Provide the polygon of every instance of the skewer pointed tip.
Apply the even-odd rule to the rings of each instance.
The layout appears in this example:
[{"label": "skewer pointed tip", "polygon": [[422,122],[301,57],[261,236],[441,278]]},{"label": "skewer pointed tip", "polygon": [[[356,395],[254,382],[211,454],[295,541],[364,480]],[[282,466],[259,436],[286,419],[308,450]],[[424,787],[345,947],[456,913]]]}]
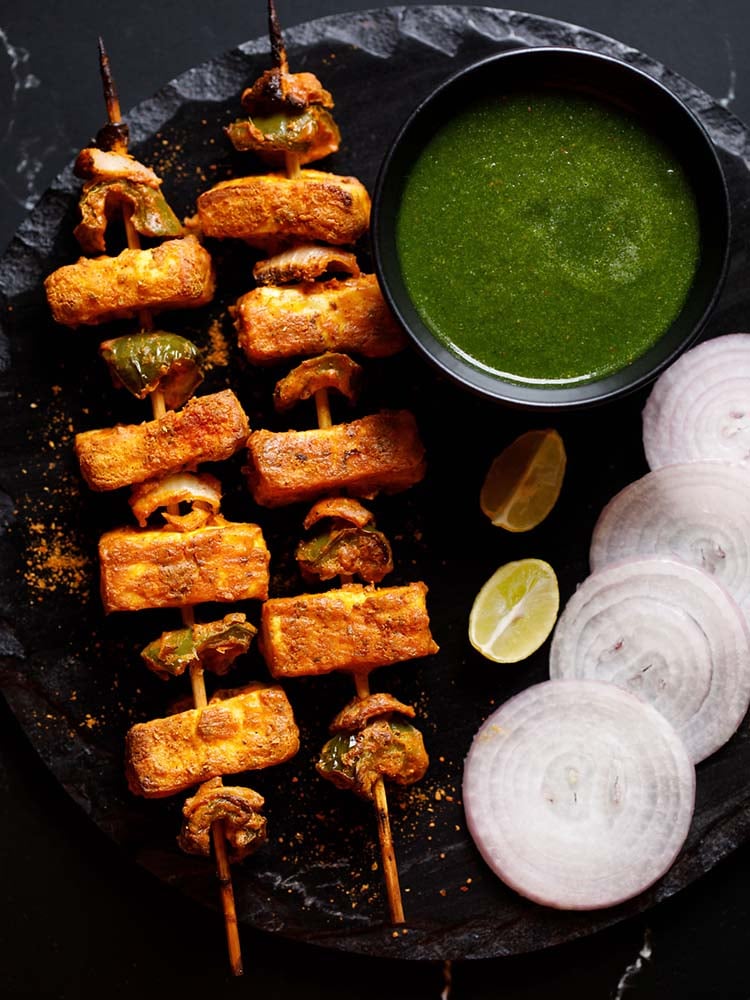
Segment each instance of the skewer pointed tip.
[{"label": "skewer pointed tip", "polygon": [[128,144],[128,134],[127,125],[122,122],[119,100],[112,73],[108,55],[102,37],[98,36],[99,63],[107,115],[107,123],[97,136],[97,145],[104,149],[111,149],[126,152]]},{"label": "skewer pointed tip", "polygon": [[269,34],[272,56],[274,65],[284,73],[288,72],[288,62],[281,29],[276,9],[274,0],[268,0],[268,20]]}]

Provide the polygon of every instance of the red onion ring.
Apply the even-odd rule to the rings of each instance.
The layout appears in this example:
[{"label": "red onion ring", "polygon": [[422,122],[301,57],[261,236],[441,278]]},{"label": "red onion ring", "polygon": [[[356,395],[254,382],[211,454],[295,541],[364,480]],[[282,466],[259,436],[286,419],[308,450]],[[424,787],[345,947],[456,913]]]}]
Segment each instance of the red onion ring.
[{"label": "red onion ring", "polygon": [[608,566],[587,578],[570,599],[558,621],[550,650],[550,677],[609,681],[643,698],[663,714],[681,736],[695,764],[720,748],[735,732],[750,705],[750,631],[739,608],[727,591],[706,573],[677,561],[651,557]]},{"label": "red onion ring", "polygon": [[726,461],[750,466],[750,334],[738,333],[724,336],[702,343],[684,354],[663,373],[655,383],[643,412],[643,441],[646,458],[651,469],[682,462],[706,460]]},{"label": "red onion ring", "polygon": [[750,469],[718,462],[693,462],[662,467],[623,488],[604,508],[594,528],[590,551],[590,565],[593,573],[606,565],[639,556],[652,554],[679,559],[712,575],[725,586],[742,610],[746,621],[750,622]]},{"label": "red onion ring", "polygon": [[464,770],[463,797],[469,831],[488,866],[511,888],[538,903],[566,910],[594,909],[615,905],[644,891],[669,869],[685,841],[694,809],[695,772],[683,742],[663,716],[649,704],[612,684],[597,681],[551,680],[529,688],[509,700],[488,718],[475,736]]}]

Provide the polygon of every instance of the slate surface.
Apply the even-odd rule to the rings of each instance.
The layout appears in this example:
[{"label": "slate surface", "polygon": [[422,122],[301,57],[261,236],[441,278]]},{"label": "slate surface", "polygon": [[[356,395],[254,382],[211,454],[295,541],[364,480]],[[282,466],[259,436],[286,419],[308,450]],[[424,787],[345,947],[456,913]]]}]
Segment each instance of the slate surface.
[{"label": "slate surface", "polygon": [[[532,950],[577,937],[642,910],[691,882],[746,839],[748,809],[742,782],[747,762],[747,729],[699,770],[698,814],[685,851],[664,882],[633,904],[595,918],[547,913],[525,904],[488,877],[462,829],[458,792],[461,760],[473,732],[497,702],[544,674],[544,649],[527,665],[499,674],[468,650],[461,625],[476,588],[499,562],[528,553],[532,539],[502,540],[478,516],[470,488],[455,492],[452,483],[478,484],[490,455],[533,421],[464,397],[410,357],[403,363],[374,366],[364,407],[408,402],[418,414],[432,459],[429,479],[410,495],[377,503],[380,521],[394,539],[399,579],[426,578],[441,655],[428,663],[380,672],[376,686],[417,702],[435,765],[423,793],[403,795],[403,817],[396,806],[396,835],[410,921],[408,935],[394,939],[383,923],[383,893],[369,868],[377,856],[366,810],[310,779],[309,761],[322,739],[326,722],[350,693],[344,679],[309,682],[291,693],[308,736],[298,761],[253,783],[273,802],[282,789],[279,838],[270,855],[250,861],[237,885],[241,916],[250,924],[288,936],[369,954],[429,959],[494,956]],[[109,390],[95,357],[96,335],[71,335],[50,326],[38,288],[42,275],[77,256],[70,232],[77,186],[65,171],[22,227],[3,258],[0,276],[8,310],[4,316],[8,429],[3,457],[3,576],[3,691],[33,743],[60,782],[124,851],[185,892],[213,905],[213,882],[203,865],[183,860],[172,848],[178,804],[133,802],[124,790],[120,771],[121,735],[132,720],[161,713],[167,689],[142,674],[132,652],[165,625],[157,614],[102,622],[96,597],[80,580],[78,569],[90,570],[97,534],[128,516],[122,498],[107,500],[80,492],[69,453],[70,430],[141,417],[132,406]],[[371,186],[381,149],[416,99],[450,71],[505,45],[560,42],[612,52],[662,77],[700,114],[721,149],[738,219],[744,219],[748,190],[745,127],[706,94],[629,48],[544,19],[490,10],[433,7],[334,17],[287,33],[293,65],[318,70],[334,92],[346,143],[330,167],[356,173]],[[129,116],[137,152],[170,176],[168,191],[177,209],[187,212],[196,191],[238,165],[221,146],[220,124],[233,116],[240,87],[266,65],[264,46],[251,44],[188,73]],[[585,574],[587,538],[600,507],[622,485],[646,471],[636,429],[643,398],[635,397],[615,407],[558,422],[571,453],[566,492],[550,520],[533,535],[534,554],[550,558],[559,570],[563,598]],[[221,298],[201,315],[170,315],[170,325],[197,339],[242,287],[250,257],[236,248],[220,248]],[[740,329],[748,308],[742,279],[747,257],[747,233],[735,226],[733,268],[709,335]],[[267,416],[269,379],[259,379],[236,360],[210,373],[214,385],[235,384],[255,422]],[[296,536],[298,512],[260,516],[278,559],[274,579],[278,591],[296,589],[289,573],[286,539]],[[28,547],[50,568],[37,525],[54,523],[63,576],[46,592],[29,572]],[[228,470],[232,509],[247,511],[236,465]],[[207,180],[191,172],[186,163],[203,167]],[[261,676],[257,659],[246,673]]]}]

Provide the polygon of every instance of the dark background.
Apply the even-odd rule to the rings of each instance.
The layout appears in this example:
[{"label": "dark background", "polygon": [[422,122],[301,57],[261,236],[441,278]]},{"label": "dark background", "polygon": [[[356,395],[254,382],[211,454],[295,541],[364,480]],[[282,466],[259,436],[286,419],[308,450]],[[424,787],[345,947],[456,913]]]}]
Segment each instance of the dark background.
[{"label": "dark background", "polygon": [[[237,996],[439,998],[445,986],[441,965],[375,960],[322,951],[242,928],[246,976],[235,982],[228,975],[220,919],[129,863],[85,817],[38,761],[10,712],[0,703],[0,791],[4,805],[0,836],[2,885],[0,997]],[[70,0],[64,5],[0,2],[0,252],[55,175],[99,127],[102,115],[98,76],[94,69],[96,35],[103,34],[115,66],[123,110],[135,105],[188,68],[265,32],[265,3],[231,0],[215,3]],[[560,997],[593,998],[750,998],[750,971],[746,959],[749,919],[750,847],[744,847],[683,892],[646,915],[580,942],[531,956],[453,964],[451,1000]],[[750,33],[744,0],[616,3],[591,0],[558,0],[531,5],[532,12],[584,25],[640,49],[698,85],[745,121],[750,121]],[[285,27],[320,16],[374,6],[349,0],[278,1]]]}]

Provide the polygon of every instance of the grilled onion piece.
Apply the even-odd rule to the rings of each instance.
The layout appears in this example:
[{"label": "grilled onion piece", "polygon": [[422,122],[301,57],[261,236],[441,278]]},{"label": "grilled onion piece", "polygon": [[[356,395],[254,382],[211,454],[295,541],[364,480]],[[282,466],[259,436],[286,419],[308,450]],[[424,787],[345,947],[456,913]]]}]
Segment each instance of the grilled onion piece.
[{"label": "grilled onion piece", "polygon": [[329,728],[332,734],[343,733],[356,733],[362,729],[374,719],[389,716],[394,713],[410,718],[414,718],[416,714],[414,708],[401,702],[392,695],[384,693],[371,693],[364,697],[355,697],[339,712],[332,722]]},{"label": "grilled onion piece", "polygon": [[330,277],[344,274],[349,277],[358,277],[361,272],[355,255],[340,248],[307,243],[297,245],[274,256],[258,261],[253,268],[253,276],[257,284],[275,286],[292,283],[311,282],[326,276]]},{"label": "grilled onion piece", "polygon": [[200,474],[176,473],[157,480],[150,480],[133,487],[129,502],[135,518],[141,527],[146,527],[149,518],[157,509],[184,504],[190,504],[192,509],[189,514],[183,515],[166,512],[162,515],[166,521],[178,530],[183,530],[183,525],[193,523],[189,518],[198,511],[202,516],[201,527],[212,514],[218,514],[220,510],[221,494],[221,484],[217,478],[209,474]]},{"label": "grilled onion piece", "polygon": [[283,412],[292,408],[297,402],[309,399],[321,390],[335,389],[352,404],[356,403],[362,378],[362,367],[345,354],[334,352],[327,352],[319,356],[302,362],[277,383],[274,390],[273,402],[277,412]]},{"label": "grilled onion piece", "polygon": [[305,518],[303,524],[304,529],[308,530],[323,519],[332,518],[359,527],[363,527],[374,524],[374,515],[358,501],[352,498],[337,496],[333,496],[317,501],[311,508]]}]

